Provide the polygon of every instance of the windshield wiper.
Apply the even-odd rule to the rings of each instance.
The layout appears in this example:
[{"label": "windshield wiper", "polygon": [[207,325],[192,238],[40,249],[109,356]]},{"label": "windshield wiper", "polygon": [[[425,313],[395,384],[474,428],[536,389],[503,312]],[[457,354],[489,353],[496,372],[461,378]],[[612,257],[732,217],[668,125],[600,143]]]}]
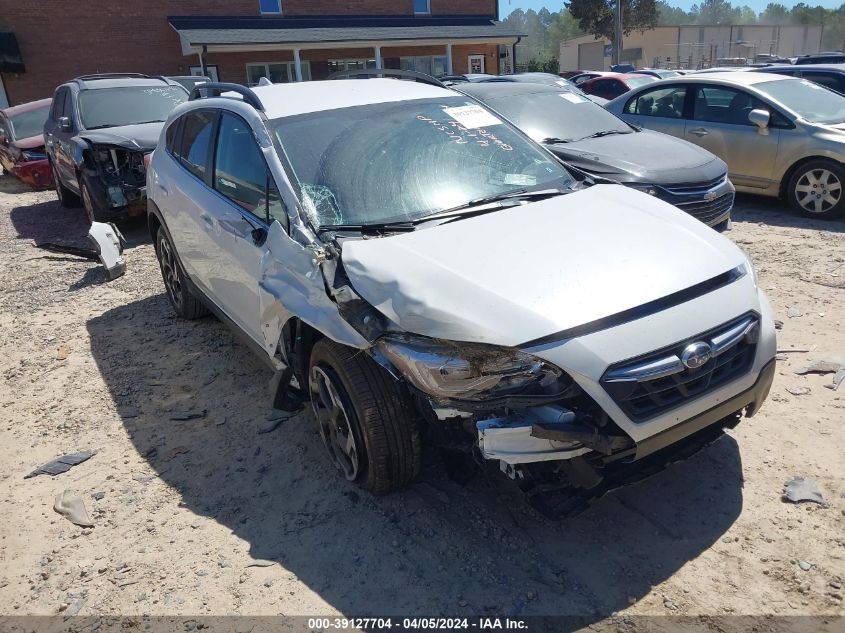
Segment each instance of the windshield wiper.
[{"label": "windshield wiper", "polygon": [[340,231],[344,230],[364,232],[397,231],[397,232],[406,231],[413,231],[416,225],[411,222],[402,220],[404,221],[386,222],[381,222],[361,224],[340,224],[320,225],[317,229],[318,233],[329,231]]},{"label": "windshield wiper", "polygon": [[557,188],[532,191],[520,189],[484,197],[477,198],[462,204],[413,221],[414,226],[430,221],[447,218],[470,217],[498,210],[501,206],[494,206],[489,208],[477,209],[472,208],[500,202],[524,200],[538,200],[559,195],[563,195],[568,192]]},{"label": "windshield wiper", "polygon": [[578,140],[583,140],[591,138],[600,138],[606,136],[620,134],[627,134],[634,133],[631,131],[609,130],[603,130],[605,131],[600,131],[582,138]]},{"label": "windshield wiper", "polygon": [[540,141],[544,144],[563,144],[571,142],[574,139],[563,139],[556,137],[549,137]]}]

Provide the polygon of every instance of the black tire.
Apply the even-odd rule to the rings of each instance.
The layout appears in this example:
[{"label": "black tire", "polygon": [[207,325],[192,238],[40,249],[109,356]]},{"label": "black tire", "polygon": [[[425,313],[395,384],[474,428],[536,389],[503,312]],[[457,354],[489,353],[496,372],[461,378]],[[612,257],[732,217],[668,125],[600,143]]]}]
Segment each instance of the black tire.
[{"label": "black tire", "polygon": [[190,320],[200,318],[209,314],[208,308],[189,291],[186,282],[186,277],[173,247],[163,227],[159,227],[157,234],[155,248],[168,298],[174,310],[178,316]]},{"label": "black tire", "polygon": [[[401,489],[413,481],[419,473],[421,456],[420,436],[413,413],[401,395],[396,382],[389,374],[366,354],[324,338],[314,345],[309,366],[308,379],[313,411],[325,445],[333,462],[347,478],[375,495],[381,495]],[[343,408],[342,418],[329,409],[332,398],[328,392],[326,380],[330,382]],[[355,464],[351,467],[353,461],[339,444],[341,439],[347,443],[350,436],[354,442]]]},{"label": "black tire", "polygon": [[74,208],[80,206],[80,198],[62,183],[59,174],[51,160],[50,164],[53,178],[54,188],[57,194],[60,206],[68,208]]},{"label": "black tire", "polygon": [[816,159],[808,162],[797,168],[790,179],[787,190],[787,194],[790,205],[805,217],[828,220],[840,217],[845,213],[845,169],[837,162],[825,159]]}]

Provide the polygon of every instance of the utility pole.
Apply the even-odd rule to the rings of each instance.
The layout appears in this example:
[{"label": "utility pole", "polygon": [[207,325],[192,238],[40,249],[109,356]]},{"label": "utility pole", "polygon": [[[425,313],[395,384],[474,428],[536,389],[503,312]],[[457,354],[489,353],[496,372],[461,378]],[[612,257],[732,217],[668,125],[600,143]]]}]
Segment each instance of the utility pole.
[{"label": "utility pole", "polygon": [[612,50],[612,59],[614,64],[619,64],[621,60],[622,44],[622,34],[623,30],[622,21],[622,0],[616,0],[615,10],[614,31],[614,38]]}]

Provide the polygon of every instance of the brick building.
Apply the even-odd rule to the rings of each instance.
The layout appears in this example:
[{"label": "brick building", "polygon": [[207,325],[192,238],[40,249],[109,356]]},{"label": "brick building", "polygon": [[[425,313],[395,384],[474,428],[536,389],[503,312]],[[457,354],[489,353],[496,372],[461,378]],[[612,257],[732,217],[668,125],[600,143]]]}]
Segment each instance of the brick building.
[{"label": "brick building", "polygon": [[320,79],[337,70],[368,67],[401,68],[432,73],[499,72],[502,62],[507,63],[518,35],[498,21],[498,0],[146,0],[142,3],[116,3],[103,0],[44,0],[36,6],[27,2],[8,2],[0,15],[0,99],[14,105],[52,95],[55,86],[71,77],[96,72],[136,72],[171,75],[201,74],[203,65],[214,79],[253,85],[265,74],[274,82]]}]

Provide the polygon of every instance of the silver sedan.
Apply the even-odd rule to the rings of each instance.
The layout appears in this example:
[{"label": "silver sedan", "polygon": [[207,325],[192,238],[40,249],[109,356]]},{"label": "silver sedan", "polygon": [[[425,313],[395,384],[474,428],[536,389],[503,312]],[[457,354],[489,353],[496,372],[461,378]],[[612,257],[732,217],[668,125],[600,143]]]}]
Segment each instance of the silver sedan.
[{"label": "silver sedan", "polygon": [[725,160],[728,166],[730,178],[738,191],[781,197],[806,216],[829,219],[845,215],[845,97],[807,80],[760,73],[731,72],[686,76],[659,81],[631,91],[611,101],[605,107],[630,123],[676,136],[703,147]]}]

